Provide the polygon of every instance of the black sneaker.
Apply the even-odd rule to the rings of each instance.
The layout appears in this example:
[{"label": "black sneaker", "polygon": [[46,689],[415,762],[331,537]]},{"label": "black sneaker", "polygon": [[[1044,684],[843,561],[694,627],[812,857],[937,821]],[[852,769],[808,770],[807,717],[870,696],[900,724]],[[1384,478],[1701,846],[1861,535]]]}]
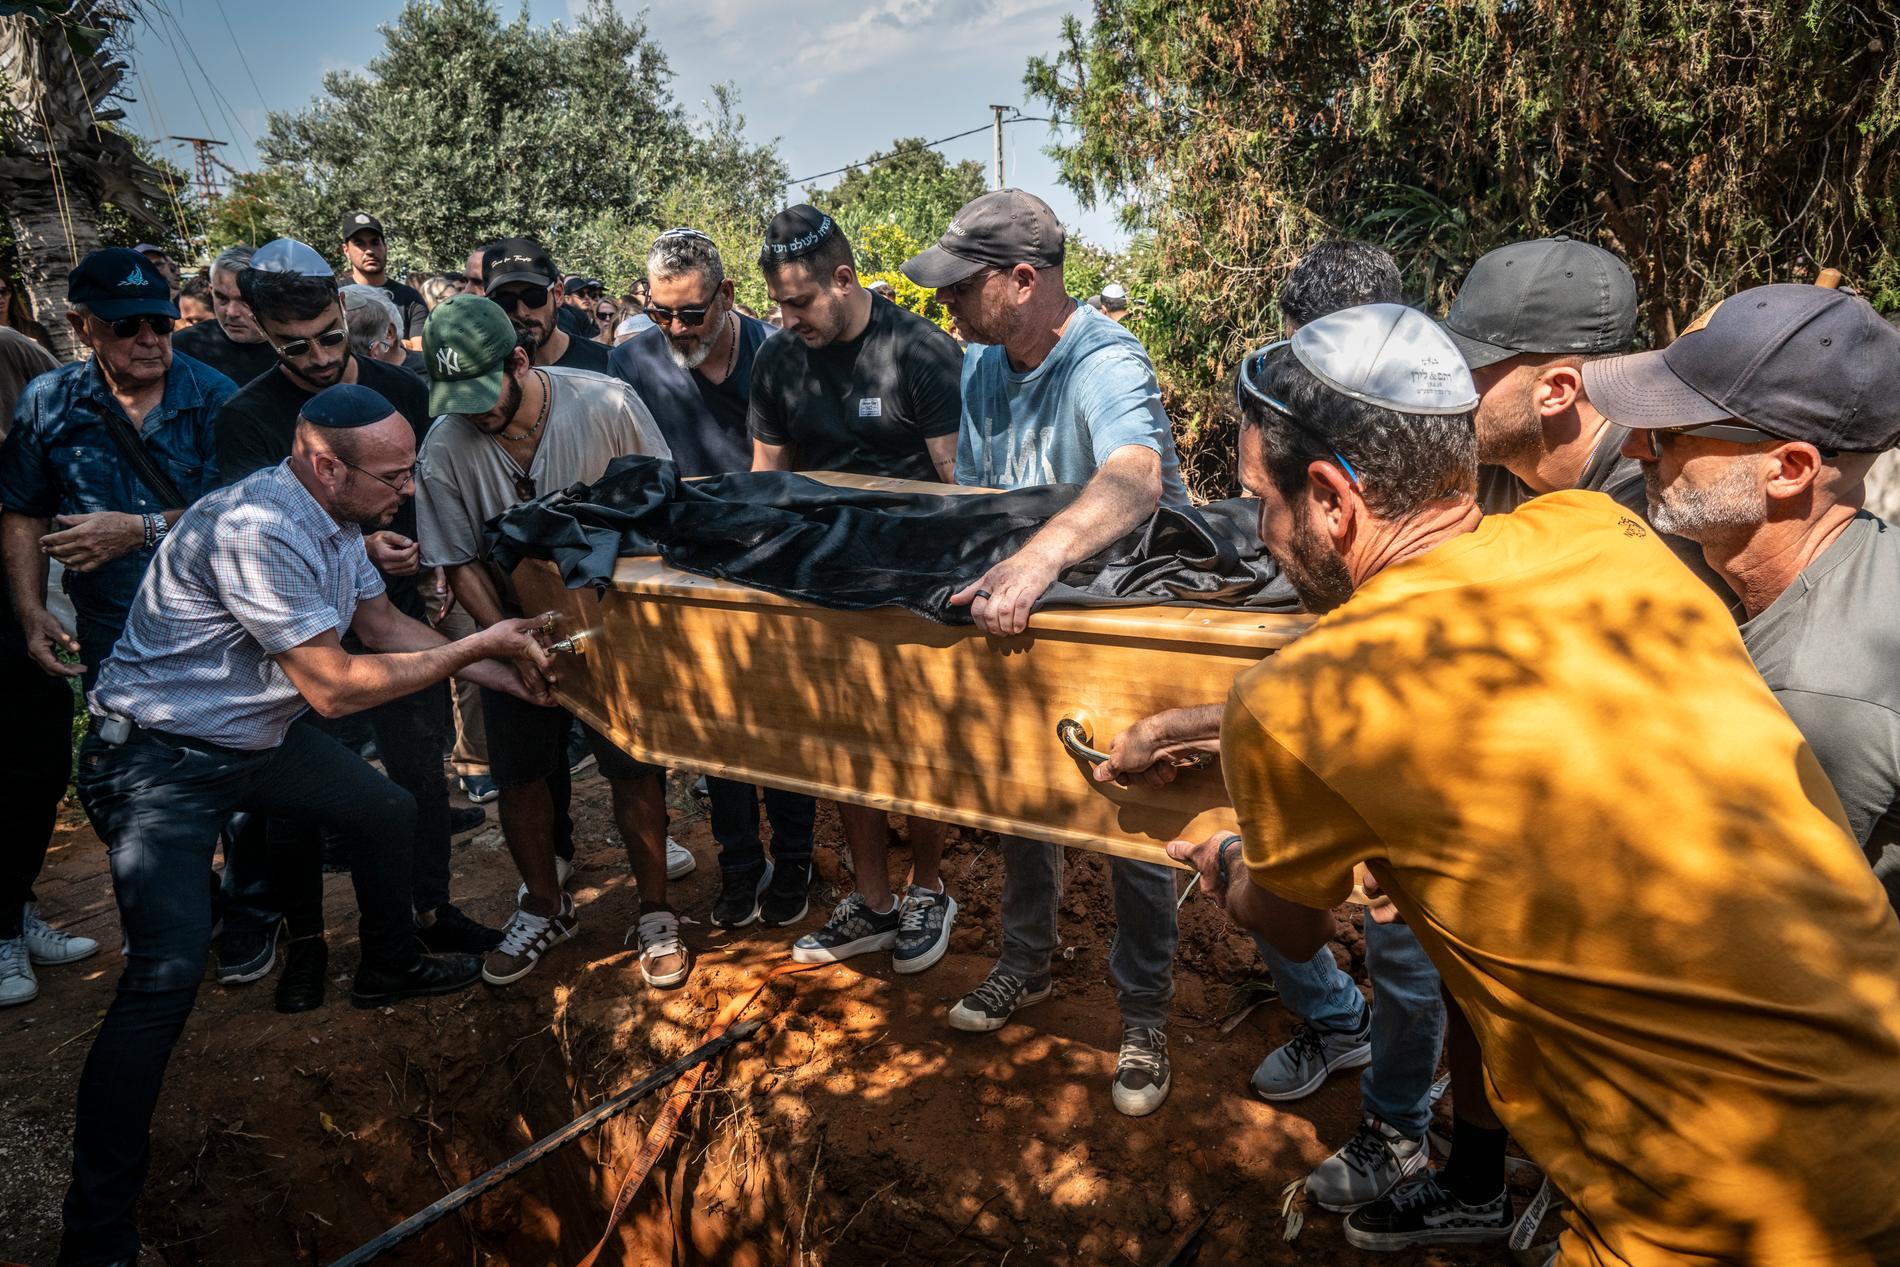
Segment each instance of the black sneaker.
[{"label": "black sneaker", "polygon": [[768,860],[758,870],[742,872],[722,872],[721,888],[712,909],[711,920],[716,926],[732,929],[744,927],[758,918],[761,910],[761,897],[773,879],[774,865]]},{"label": "black sneaker", "polygon": [[254,982],[268,975],[275,966],[278,940],[282,930],[282,920],[276,920],[268,929],[253,931],[238,931],[226,930],[220,940],[216,970],[219,983],[227,986]]},{"label": "black sneaker", "polygon": [[884,913],[871,912],[860,892],[854,892],[839,902],[824,927],[796,939],[792,951],[793,961],[801,963],[833,963],[870,951],[891,949],[897,939],[900,919],[900,904],[894,901],[892,909]]},{"label": "black sneaker", "polygon": [[808,858],[792,861],[779,861],[775,865],[771,880],[761,900],[759,919],[764,927],[778,927],[796,923],[808,913],[811,876],[811,863]]},{"label": "black sneaker", "polygon": [[1126,1027],[1124,1031],[1112,1088],[1112,1101],[1117,1110],[1128,1116],[1146,1116],[1157,1110],[1165,1100],[1171,1087],[1171,1077],[1165,1030],[1158,1027]]},{"label": "black sneaker", "polygon": [[1005,971],[999,965],[974,989],[949,1010],[948,1020],[953,1028],[969,1032],[990,1032],[1001,1028],[1018,1009],[1046,1000],[1053,993],[1051,976],[1047,971],[1027,979]]},{"label": "black sneaker", "polygon": [[1356,1248],[1378,1251],[1391,1251],[1418,1246],[1476,1243],[1503,1240],[1509,1236],[1513,1228],[1511,1200],[1502,1187],[1496,1197],[1480,1205],[1467,1205],[1439,1185],[1436,1172],[1428,1171],[1407,1180],[1387,1196],[1351,1212],[1345,1220],[1345,1238]]},{"label": "black sneaker", "polygon": [[275,1006],[279,1013],[295,1013],[314,1010],[322,1006],[326,993],[328,958],[327,945],[321,935],[291,939],[285,947],[285,967],[276,987]]},{"label": "black sneaker", "polygon": [[350,1000],[355,1007],[366,1008],[385,1006],[407,998],[454,993],[472,986],[482,976],[482,960],[474,956],[460,954],[440,955],[423,954],[415,963],[404,969],[393,969],[365,964],[357,970]]},{"label": "black sneaker", "polygon": [[487,821],[487,815],[480,807],[472,806],[451,806],[449,813],[449,828],[451,837],[460,836],[484,826]]},{"label": "black sneaker", "polygon": [[911,885],[901,900],[899,932],[893,948],[893,968],[899,973],[920,973],[939,962],[948,949],[951,929],[958,908],[956,902],[946,893]]},{"label": "black sneaker", "polygon": [[427,927],[417,926],[416,935],[426,951],[439,953],[484,954],[498,947],[503,937],[503,930],[483,925],[467,916],[451,903],[445,903],[435,908],[435,921]]}]

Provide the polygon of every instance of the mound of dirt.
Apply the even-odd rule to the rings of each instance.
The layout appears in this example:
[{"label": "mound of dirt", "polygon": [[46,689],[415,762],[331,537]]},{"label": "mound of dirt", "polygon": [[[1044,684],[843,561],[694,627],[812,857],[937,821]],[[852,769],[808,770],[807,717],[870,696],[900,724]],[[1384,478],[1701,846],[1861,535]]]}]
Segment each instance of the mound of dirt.
[{"label": "mound of dirt", "polygon": [[[873,1267],[882,1263],[1156,1264],[1199,1229],[1202,1263],[1507,1263],[1503,1249],[1372,1256],[1346,1246],[1336,1217],[1313,1208],[1296,1243],[1282,1240],[1281,1192],[1349,1134],[1358,1116],[1357,1079],[1340,1077],[1301,1104],[1269,1107],[1246,1092],[1253,1064],[1289,1034],[1293,1019],[1271,1003],[1223,1034],[1240,985],[1259,973],[1251,945],[1202,900],[1184,908],[1171,1043],[1173,1094],[1153,1117],[1126,1119],[1108,1101],[1120,1029],[1106,961],[1114,929],[1105,858],[1071,852],[1054,997],[993,1036],[957,1034],[943,1022],[947,1006],[984,976],[997,952],[1001,862],[994,837],[962,832],[945,865],[961,909],[949,956],[929,973],[900,977],[877,955],[775,981],[751,1012],[764,1026],[711,1069],[654,1174],[634,1200],[601,1263]],[[346,876],[326,883],[335,990],[323,1011],[287,1018],[272,1011],[270,982],[225,991],[209,980],[172,1065],[153,1131],[153,1168],[140,1215],[153,1260],[176,1266],[328,1263],[698,1044],[720,1005],[782,958],[786,945],[849,888],[834,812],[820,814],[820,880],[804,927],[723,932],[705,921],[719,879],[706,819],[682,782],[675,786],[675,835],[702,863],[672,890],[698,964],[682,990],[649,991],[623,938],[638,904],[606,814],[606,784],[592,778],[576,785],[581,931],[516,986],[364,1012],[346,1003],[356,921]],[[68,1164],[72,1098],[91,1035],[118,975],[116,918],[99,843],[76,811],[67,815],[38,893],[49,918],[106,945],[92,961],[42,972],[42,999],[0,1016],[0,1257],[51,1264]],[[623,1174],[665,1097],[657,1095],[378,1259],[379,1265],[577,1263],[601,1235]],[[490,814],[490,827],[457,844],[454,892],[469,914],[499,924],[517,880]],[[1336,953],[1363,977],[1359,932],[1342,921]]]}]

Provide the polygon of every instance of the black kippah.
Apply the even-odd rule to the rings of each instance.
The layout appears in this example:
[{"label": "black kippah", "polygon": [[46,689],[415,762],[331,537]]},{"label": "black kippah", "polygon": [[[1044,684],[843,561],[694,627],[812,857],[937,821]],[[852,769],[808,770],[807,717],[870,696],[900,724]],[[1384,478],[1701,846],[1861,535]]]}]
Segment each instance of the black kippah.
[{"label": "black kippah", "polygon": [[773,218],[766,231],[763,252],[776,260],[794,259],[815,250],[837,230],[830,216],[809,205],[801,204],[787,209]]},{"label": "black kippah", "polygon": [[385,397],[372,389],[356,384],[336,384],[319,392],[306,402],[300,411],[300,418],[317,427],[329,429],[351,429],[373,424],[391,416],[396,410]]}]

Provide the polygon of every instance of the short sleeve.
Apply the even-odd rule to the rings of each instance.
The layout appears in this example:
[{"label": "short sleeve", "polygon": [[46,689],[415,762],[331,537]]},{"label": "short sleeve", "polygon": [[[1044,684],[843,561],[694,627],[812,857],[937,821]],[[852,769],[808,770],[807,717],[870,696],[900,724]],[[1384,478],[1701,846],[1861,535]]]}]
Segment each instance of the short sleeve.
[{"label": "short sleeve", "polygon": [[1275,894],[1308,907],[1330,908],[1346,900],[1352,890],[1354,866],[1364,858],[1384,853],[1382,844],[1357,811],[1263,726],[1236,690],[1229,698],[1221,731],[1222,766],[1228,794],[1240,821],[1245,862],[1255,884]]},{"label": "short sleeve", "polygon": [[428,568],[457,566],[477,560],[481,552],[480,525],[472,521],[456,480],[452,462],[447,461],[438,440],[453,423],[446,419],[438,421],[424,446],[418,462],[415,502],[421,566]]},{"label": "short sleeve", "polygon": [[386,583],[369,559],[365,546],[359,538],[354,550],[355,582],[358,602],[377,597],[386,591]]},{"label": "short sleeve", "polygon": [[790,443],[787,412],[778,387],[778,363],[780,359],[772,339],[768,339],[758,350],[752,376],[748,417],[748,431],[753,438],[768,445],[783,446]]},{"label": "short sleeve", "polygon": [[1153,370],[1144,360],[1118,346],[1092,356],[1077,384],[1077,403],[1090,436],[1094,459],[1099,466],[1118,448],[1136,445],[1166,456],[1170,437],[1169,424]]},{"label": "short sleeve", "polygon": [[58,489],[51,477],[39,424],[38,394],[30,386],[18,401],[7,438],[0,446],[0,507],[33,518],[47,518],[58,510]]},{"label": "short sleeve", "polygon": [[959,432],[962,410],[962,354],[949,336],[932,327],[918,330],[907,355],[905,383],[909,399],[909,414],[921,436],[929,439]]},{"label": "short sleeve", "polygon": [[278,655],[326,632],[336,633],[342,621],[317,566],[307,556],[308,543],[296,537],[275,514],[259,508],[252,513],[229,515],[220,523],[211,556],[211,569],[221,604],[268,655]]}]

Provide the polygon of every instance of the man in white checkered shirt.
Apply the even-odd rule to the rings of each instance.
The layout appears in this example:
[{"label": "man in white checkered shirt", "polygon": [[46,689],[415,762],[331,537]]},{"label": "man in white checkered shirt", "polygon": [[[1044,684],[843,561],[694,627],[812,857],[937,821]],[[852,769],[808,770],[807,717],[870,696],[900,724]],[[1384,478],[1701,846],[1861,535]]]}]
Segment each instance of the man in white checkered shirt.
[{"label": "man in white checkered shirt", "polygon": [[[422,954],[409,906],[415,807],[412,797],[305,718],[309,708],[335,718],[399,698],[453,675],[535,702],[547,701],[547,656],[538,638],[543,620],[505,620],[454,643],[392,607],[364,550],[363,531],[385,526],[414,486],[414,430],[378,392],[347,383],[317,394],[302,408],[292,458],[200,499],[173,527],[137,592],[126,629],[90,696],[94,722],[80,755],[79,796],[107,851],[125,939],[125,968],[80,1080],[72,1184],[66,1198],[62,1263],[130,1263],[140,1250],[133,1210],[149,1163],[149,1127],[169,1057],[190,1013],[212,939],[211,895],[204,882],[222,823],[236,810],[284,816],[328,827],[354,846],[350,869],[358,897],[362,954],[351,996],[359,1008],[464,989],[481,976],[476,956]],[[375,653],[352,655],[339,640],[350,629]]]}]

